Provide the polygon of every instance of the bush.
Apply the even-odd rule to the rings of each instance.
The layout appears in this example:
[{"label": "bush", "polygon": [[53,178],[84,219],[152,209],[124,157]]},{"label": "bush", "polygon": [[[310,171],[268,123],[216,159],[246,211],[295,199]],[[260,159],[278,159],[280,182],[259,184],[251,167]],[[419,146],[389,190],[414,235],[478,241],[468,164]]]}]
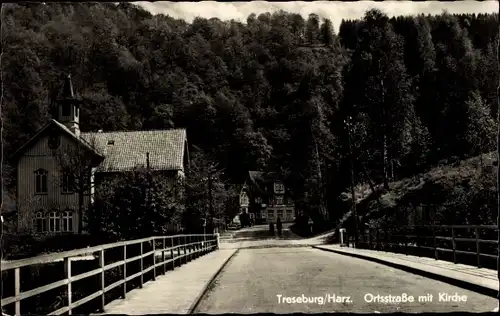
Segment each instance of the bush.
[{"label": "bush", "polygon": [[49,236],[40,236],[25,234],[5,234],[3,238],[2,249],[4,255],[4,259],[9,260],[14,260],[27,258],[47,253],[66,251],[88,247],[115,241],[110,239],[108,240],[104,239],[100,236],[65,234]]}]

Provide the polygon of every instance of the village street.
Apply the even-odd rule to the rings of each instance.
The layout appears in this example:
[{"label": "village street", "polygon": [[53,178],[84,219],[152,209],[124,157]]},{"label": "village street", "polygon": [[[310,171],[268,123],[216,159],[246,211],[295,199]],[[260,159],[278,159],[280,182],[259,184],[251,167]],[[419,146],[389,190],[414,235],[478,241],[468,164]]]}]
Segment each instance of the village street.
[{"label": "village street", "polygon": [[[304,312],[445,312],[455,311],[476,312],[492,311],[496,306],[496,300],[492,298],[437,281],[372,262],[301,246],[300,245],[320,243],[321,238],[305,239],[261,239],[222,243],[221,248],[236,247],[240,249],[222,271],[211,290],[205,295],[195,312],[200,313],[253,313],[264,312],[281,313]],[[401,303],[368,303],[370,294],[374,296],[401,295],[413,296],[416,301]],[[439,302],[439,293],[466,295],[467,302]],[[285,297],[303,297],[317,298],[315,303],[287,303]],[[242,230],[237,235],[247,235],[251,232],[257,236],[264,234],[262,225],[260,230],[254,227]],[[418,296],[432,295],[432,302],[418,302]],[[349,297],[351,302],[333,303],[339,297]]]}]

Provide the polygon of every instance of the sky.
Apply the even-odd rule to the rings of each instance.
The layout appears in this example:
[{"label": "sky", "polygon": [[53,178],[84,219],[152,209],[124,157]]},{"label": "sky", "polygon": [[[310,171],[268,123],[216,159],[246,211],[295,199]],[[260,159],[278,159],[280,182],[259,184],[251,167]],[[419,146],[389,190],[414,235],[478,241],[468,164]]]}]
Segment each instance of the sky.
[{"label": "sky", "polygon": [[451,13],[489,13],[498,12],[498,1],[475,1],[467,0],[465,1],[446,2],[430,1],[415,2],[409,1],[386,1],[382,2],[364,1],[353,2],[331,1],[323,1],[305,2],[301,1],[279,2],[254,1],[244,2],[220,2],[212,1],[190,2],[171,2],[167,1],[149,2],[135,2],[140,6],[154,14],[160,13],[191,22],[196,17],[211,18],[215,17],[223,20],[238,20],[245,23],[247,18],[252,12],[257,14],[268,12],[274,12],[281,9],[288,12],[301,14],[305,18],[311,13],[315,13],[322,18],[330,18],[337,32],[342,19],[355,19],[362,18],[367,9],[376,8],[380,9],[390,16],[398,15],[431,14],[440,14],[445,10]]}]

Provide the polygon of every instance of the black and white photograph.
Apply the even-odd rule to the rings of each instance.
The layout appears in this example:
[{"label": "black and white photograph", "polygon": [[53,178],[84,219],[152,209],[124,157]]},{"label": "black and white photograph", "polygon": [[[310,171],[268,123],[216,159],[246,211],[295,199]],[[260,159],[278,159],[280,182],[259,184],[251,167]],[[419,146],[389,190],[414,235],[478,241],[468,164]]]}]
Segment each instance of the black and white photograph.
[{"label": "black and white photograph", "polygon": [[500,299],[500,168],[500,1],[388,1],[92,2],[2,2],[0,11],[1,263],[1,316],[44,315],[120,315],[181,314],[401,313],[498,312]]}]

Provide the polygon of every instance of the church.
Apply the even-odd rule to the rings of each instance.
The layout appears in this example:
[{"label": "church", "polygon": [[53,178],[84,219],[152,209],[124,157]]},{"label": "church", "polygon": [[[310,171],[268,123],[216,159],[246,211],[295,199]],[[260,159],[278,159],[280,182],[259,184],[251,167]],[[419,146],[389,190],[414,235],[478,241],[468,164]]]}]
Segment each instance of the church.
[{"label": "church", "polygon": [[[176,181],[183,178],[189,162],[189,155],[186,129],[178,129],[143,131],[122,131],[104,132],[100,131],[85,133],[80,131],[80,108],[85,105],[74,94],[70,74],[65,78],[63,96],[57,102],[57,119],[52,119],[44,126],[26,143],[13,154],[11,158],[16,168],[16,179],[17,231],[21,233],[29,232],[43,235],[85,232],[84,216],[78,210],[87,210],[93,201],[94,189],[94,180],[98,177],[104,177],[133,170],[138,167],[146,167],[162,173]],[[84,165],[89,168],[88,178],[81,183],[88,183],[88,194],[77,194],[74,183],[75,177],[67,169],[68,164],[73,162],[70,156],[57,156],[55,152],[77,152],[82,153],[77,159],[84,159]]]}]

